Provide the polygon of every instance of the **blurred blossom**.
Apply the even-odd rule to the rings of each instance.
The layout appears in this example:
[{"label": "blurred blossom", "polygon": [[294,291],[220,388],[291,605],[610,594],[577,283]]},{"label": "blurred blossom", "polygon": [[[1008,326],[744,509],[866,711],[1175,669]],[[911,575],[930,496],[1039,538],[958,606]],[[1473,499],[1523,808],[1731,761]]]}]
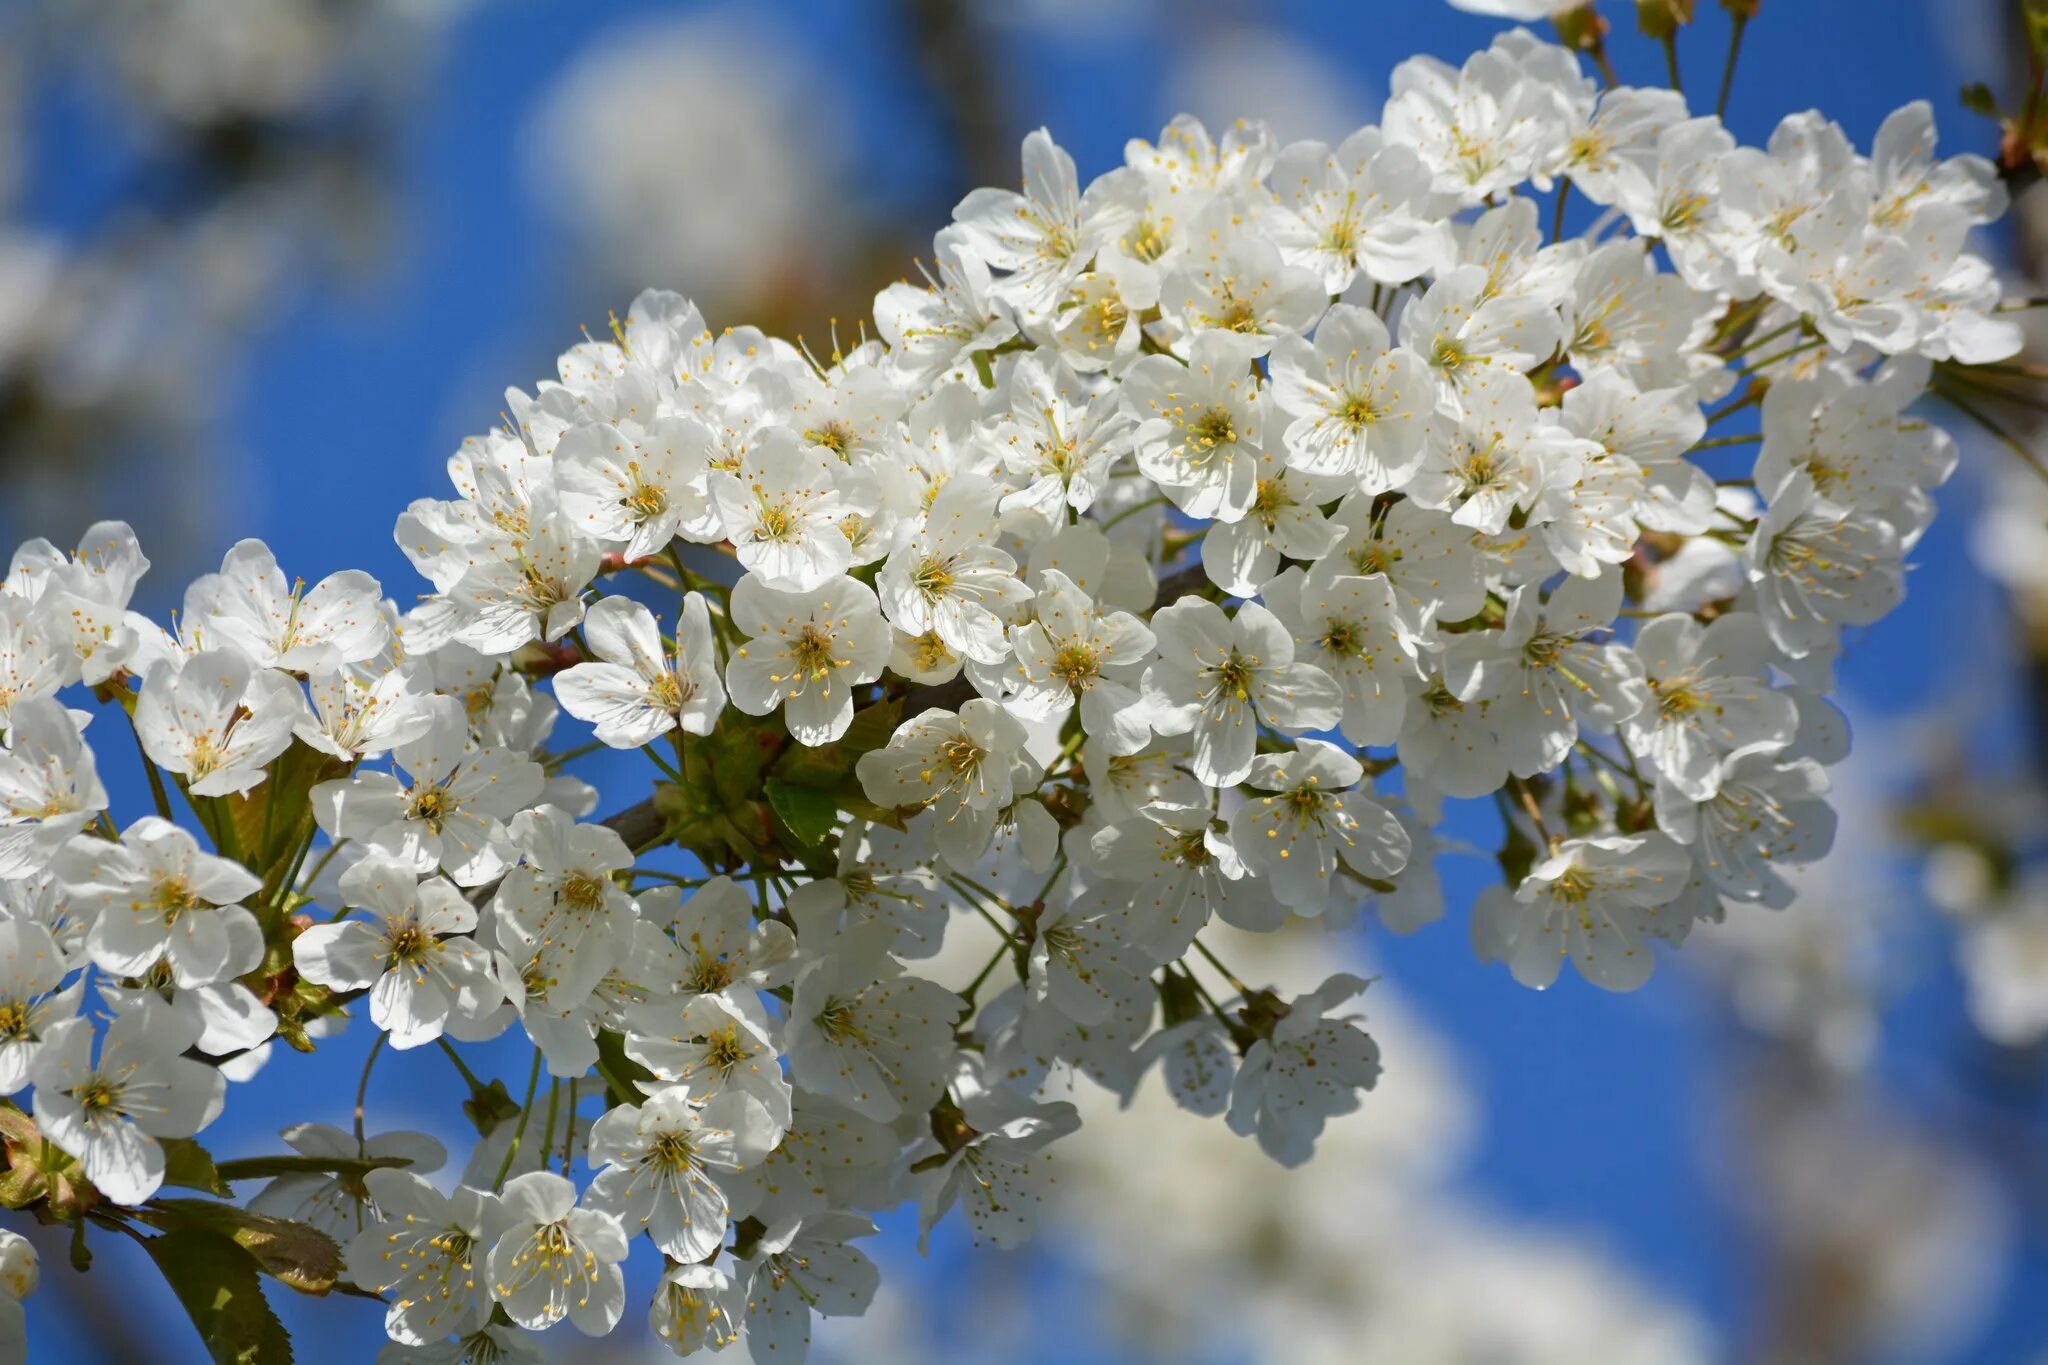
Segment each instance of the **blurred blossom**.
[{"label": "blurred blossom", "polygon": [[[65,539],[111,506],[135,522],[161,569],[180,574],[228,503],[188,495],[190,487],[230,483],[234,462],[222,430],[248,344],[286,312],[307,283],[368,260],[382,241],[384,204],[375,159],[399,128],[403,102],[433,59],[438,35],[468,0],[372,0],[344,7],[319,0],[63,0],[43,0],[0,17],[0,201],[21,212],[42,187],[23,183],[16,101],[42,85],[73,86],[88,104],[114,109],[134,135],[93,145],[115,190],[55,234],[0,219],[0,471],[9,488],[0,519],[17,537],[43,530]],[[62,152],[45,174],[69,172]]]},{"label": "blurred blossom", "polygon": [[1905,776],[1898,735],[1888,735],[1874,718],[1859,718],[1853,726],[1859,737],[1848,759],[1833,769],[1831,798],[1841,816],[1833,850],[1819,862],[1780,869],[1799,894],[1784,910],[1729,916],[1722,922],[1700,924],[1688,944],[1688,956],[1727,997],[1742,1022],[1760,1034],[1790,1046],[1842,1073],[1862,1069],[1877,1044],[1886,936],[1898,930],[1904,895],[1888,820]]},{"label": "blurred blossom", "polygon": [[[1358,1004],[1399,1066],[1387,1069],[1369,1106],[1329,1123],[1313,1173],[1263,1160],[1255,1145],[1174,1106],[1155,1077],[1147,1078],[1127,1112],[1117,1114],[1115,1098],[1083,1082],[1073,1098],[1085,1117],[1080,1131],[1062,1145],[1057,1207],[1044,1218],[1042,1241],[1081,1255],[1110,1299],[1101,1317],[1157,1358],[1393,1365],[1442,1360],[1531,1365],[1599,1360],[1620,1365],[1685,1365],[1710,1358],[1704,1329],[1684,1311],[1662,1301],[1594,1247],[1558,1230],[1508,1224],[1473,1206],[1452,1189],[1478,1118],[1477,1102],[1444,1042],[1383,983],[1375,983]],[[1249,976],[1293,991],[1356,952],[1355,941],[1306,929],[1269,936],[1217,935],[1218,954]],[[1172,1228],[1141,1256],[1126,1255],[1132,1228]],[[1135,1131],[1148,1135],[1148,1160],[1131,1163],[1127,1144]]]},{"label": "blurred blossom", "polygon": [[1825,1084],[1797,1065],[1764,1069],[1749,1080],[1745,1128],[1724,1145],[1737,1204],[1774,1252],[1763,1270],[1776,1306],[1766,1329],[1771,1345],[1756,1358],[1776,1362],[1831,1360],[1920,1361],[1952,1347],[1976,1329],[2001,1282],[2011,1237],[2010,1219],[1988,1177],[1959,1147],[1918,1130],[1911,1119],[1863,1092]]},{"label": "blurred blossom", "polygon": [[1212,23],[1194,28],[1172,65],[1159,103],[1164,116],[1183,109],[1204,120],[1210,128],[1226,128],[1236,119],[1257,117],[1283,142],[1304,138],[1332,139],[1334,130],[1352,129],[1371,120],[1379,102],[1369,83],[1353,72],[1341,69],[1301,37],[1272,29]]},{"label": "blurred blossom", "polygon": [[1966,981],[1970,1016],[1982,1033],[1994,1041],[2012,1047],[2030,1046],[2048,1035],[2048,870],[2037,869],[2010,902],[1963,930],[1957,957]]},{"label": "blurred blossom", "polygon": [[2048,599],[2048,484],[2032,471],[2001,463],[1993,476],[1991,493],[1974,529],[1972,549],[1979,566],[2022,598]]},{"label": "blurred blossom", "polygon": [[54,28],[87,45],[95,66],[139,114],[189,124],[297,116],[343,97],[362,84],[391,80],[408,65],[405,55],[419,51],[419,40],[466,8],[469,0],[371,0],[342,6],[318,0],[121,0],[74,0],[49,7]]},{"label": "blurred blossom", "polygon": [[805,61],[801,44],[752,11],[722,9],[612,27],[587,46],[543,96],[527,137],[529,177],[535,199],[570,232],[612,293],[650,285],[682,290],[713,311],[789,283],[779,277],[827,274],[851,240],[859,215],[847,198],[844,149],[835,132],[844,124],[829,83]]}]

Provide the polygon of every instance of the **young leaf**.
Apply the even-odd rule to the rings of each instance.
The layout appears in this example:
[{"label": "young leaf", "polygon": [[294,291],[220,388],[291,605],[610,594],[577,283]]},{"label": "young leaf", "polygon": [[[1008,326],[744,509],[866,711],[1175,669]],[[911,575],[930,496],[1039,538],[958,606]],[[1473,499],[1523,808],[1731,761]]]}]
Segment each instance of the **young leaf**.
[{"label": "young leaf", "polygon": [[291,1155],[279,1155],[236,1159],[217,1163],[215,1170],[223,1182],[306,1174],[335,1174],[359,1178],[372,1169],[404,1167],[411,1164],[411,1158],[392,1156],[359,1158]]},{"label": "young leaf", "polygon": [[231,1196],[232,1192],[208,1151],[191,1138],[159,1139],[166,1158],[165,1185],[199,1190],[225,1197]]},{"label": "young leaf", "polygon": [[199,1227],[181,1227],[147,1240],[147,1250],[190,1317],[216,1365],[291,1365],[293,1357],[290,1339],[262,1294],[255,1260],[229,1236]]},{"label": "young leaf", "polygon": [[764,791],[770,806],[800,845],[809,848],[818,847],[831,833],[837,818],[837,804],[831,796],[814,788],[788,784],[772,776],[765,784]]},{"label": "young leaf", "polygon": [[341,1251],[332,1238],[309,1225],[266,1216],[231,1205],[188,1199],[157,1199],[142,1213],[150,1222],[174,1233],[192,1228],[223,1235],[252,1258],[259,1269],[302,1293],[324,1295],[333,1287],[341,1268]]}]

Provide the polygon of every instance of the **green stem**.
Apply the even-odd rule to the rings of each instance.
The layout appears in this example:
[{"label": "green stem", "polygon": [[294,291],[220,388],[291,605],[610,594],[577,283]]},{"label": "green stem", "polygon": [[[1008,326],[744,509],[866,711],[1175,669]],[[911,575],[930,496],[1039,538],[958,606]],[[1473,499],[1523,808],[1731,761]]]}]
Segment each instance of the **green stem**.
[{"label": "green stem", "polygon": [[1814,338],[1800,343],[1738,369],[1733,372],[1737,378],[1747,377],[1793,356],[1813,350],[1826,344],[1824,338]]},{"label": "green stem", "polygon": [[975,1004],[979,990],[998,964],[1011,954],[1015,944],[1005,933],[996,951],[961,994],[970,1007]]},{"label": "green stem", "polygon": [[504,1157],[494,1179],[492,1187],[494,1192],[501,1191],[517,1154],[532,1110],[543,1061],[542,1053],[536,1048],[525,1095],[518,1120]]},{"label": "green stem", "polygon": [[568,1099],[564,1139],[562,1172],[565,1178],[570,1176],[574,1153],[577,1102],[578,1078],[570,1077],[568,1084]]},{"label": "green stem", "polygon": [[1747,15],[1736,13],[1733,17],[1733,25],[1716,107],[1716,117],[1725,117],[1737,65],[1738,58],[1748,21]]},{"label": "green stem", "polygon": [[1722,359],[1731,361],[1751,353],[1762,346],[1804,325],[1803,317],[1749,339],[1743,346],[1725,355]]},{"label": "green stem", "polygon": [[359,1157],[366,1157],[365,1110],[366,1096],[373,1067],[384,1047],[389,1034],[380,1032],[368,1053],[356,1088],[354,1111],[354,1131]]},{"label": "green stem", "polygon": [[557,754],[549,754],[542,760],[545,767],[551,770],[558,769],[569,762],[607,747],[603,742],[594,740]]},{"label": "green stem", "polygon": [[553,1142],[561,1095],[561,1082],[557,1079],[551,1079],[550,1090],[550,1098],[541,1151],[541,1166],[545,1168],[553,1148]]},{"label": "green stem", "polygon": [[1664,35],[1662,43],[1665,53],[1670,86],[1675,92],[1684,93],[1680,71],[1675,28]]},{"label": "green stem", "polygon": [[671,781],[681,785],[684,780],[680,772],[673,766],[656,750],[652,744],[642,745],[642,750]]},{"label": "green stem", "polygon": [[131,731],[135,738],[138,755],[147,776],[157,814],[167,822],[173,821],[171,806],[166,788],[159,770],[147,752],[132,714],[127,715]]},{"label": "green stem", "polygon": [[1708,426],[1712,426],[1729,416],[1744,409],[1762,403],[1766,391],[1761,388],[1751,388],[1741,397],[1730,401],[1708,415]]},{"label": "green stem", "polygon": [[473,1072],[462,1059],[457,1051],[444,1035],[436,1038],[436,1042],[455,1067],[473,1093],[478,1094],[485,1092],[488,1088]]},{"label": "green stem", "polygon": [[1168,500],[1164,496],[1154,495],[1123,509],[1107,519],[1102,523],[1103,529],[1107,530],[1129,517],[1151,506],[1164,503]]},{"label": "green stem", "polygon": [[215,839],[218,850],[225,858],[238,863],[244,863],[246,856],[228,799],[224,797],[209,798],[215,830]]},{"label": "green stem", "polygon": [[1250,996],[1250,988],[1235,974],[1204,944],[1197,937],[1193,942],[1193,947],[1242,995]]},{"label": "green stem", "polygon": [[2033,472],[2048,483],[2048,464],[1986,414],[1964,399],[1952,385],[1937,384],[1935,390],[1940,396],[1980,426],[1995,439],[2005,445]]},{"label": "green stem", "polygon": [[1551,238],[1553,244],[1561,242],[1563,235],[1567,201],[1573,184],[1569,176],[1560,179],[1556,188]]}]

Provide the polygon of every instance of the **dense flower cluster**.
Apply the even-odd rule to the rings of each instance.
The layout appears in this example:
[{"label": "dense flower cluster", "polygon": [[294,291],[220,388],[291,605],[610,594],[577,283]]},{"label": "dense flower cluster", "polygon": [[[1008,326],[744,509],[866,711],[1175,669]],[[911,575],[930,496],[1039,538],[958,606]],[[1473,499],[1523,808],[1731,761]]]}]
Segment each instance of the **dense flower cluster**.
[{"label": "dense flower cluster", "polygon": [[[1891,609],[1954,449],[1909,410],[1936,360],[1993,360],[2017,346],[1990,268],[1963,241],[2004,206],[1987,162],[1937,159],[1924,105],[1893,115],[1866,156],[1820,115],[1794,115],[1755,150],[1666,90],[1599,89],[1569,52],[1514,31],[1458,68],[1419,58],[1396,69],[1384,121],[1331,146],[1178,119],[1088,186],[1046,132],[1025,138],[1022,191],[974,191],[935,239],[926,274],[875,299],[874,336],[826,358],[652,292],[449,460],[455,497],[414,501],[395,535],[434,592],[404,613],[354,571],[305,587],[253,540],[189,588],[173,634],[127,610],[146,561],[124,526],[19,551],[0,599],[0,1059],[42,1133],[108,1201],[138,1206],[278,1038],[309,1048],[356,1005],[392,1049],[528,1034],[536,1052],[523,1103],[472,1084],[481,1142],[452,1195],[424,1178],[446,1155],[414,1134],[287,1133],[316,1175],[283,1174],[255,1205],[342,1237],[350,1280],[385,1296],[397,1360],[530,1351],[517,1329],[612,1330],[626,1308],[621,1266],[643,1234],[669,1266],[649,1317],[678,1353],[746,1341],[757,1358],[802,1359],[816,1315],[860,1313],[875,1290],[870,1212],[914,1200],[928,1230],[956,1206],[981,1240],[1025,1239],[1076,1108],[1045,1093],[1072,1072],[1129,1097],[1155,1068],[1172,1097],[1296,1165],[1380,1073],[1349,973],[1291,1000],[1240,978],[1200,937],[1214,919],[1244,931],[1376,911],[1404,932],[1443,914],[1432,862],[1444,799],[1493,799],[1504,818],[1503,880],[1472,907],[1476,951],[1542,988],[1567,960],[1598,986],[1632,990],[1697,921],[1790,898],[1782,869],[1820,856],[1833,836],[1826,770],[1848,747],[1827,689],[1842,633]],[[66,688],[78,683],[133,722],[159,807],[118,829]],[[651,798],[597,823],[598,795],[547,745],[561,711],[660,770]],[[965,938],[987,965],[956,990],[930,963]],[[1599,211],[1566,238],[1567,195]],[[174,823],[173,788],[207,839]]]}]

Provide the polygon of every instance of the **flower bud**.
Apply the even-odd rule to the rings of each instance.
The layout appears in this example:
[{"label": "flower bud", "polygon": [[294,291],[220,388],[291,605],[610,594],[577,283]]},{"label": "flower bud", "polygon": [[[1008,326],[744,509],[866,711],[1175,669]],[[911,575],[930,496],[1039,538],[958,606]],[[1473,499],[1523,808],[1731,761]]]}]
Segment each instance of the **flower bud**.
[{"label": "flower bud", "polygon": [[1695,16],[1696,0],[1637,0],[1639,30],[1648,37],[1661,41],[1673,37],[1678,28],[1693,21]]},{"label": "flower bud", "polygon": [[38,1285],[40,1276],[39,1257],[34,1247],[27,1239],[12,1231],[0,1230],[0,1289],[17,1301],[24,1299],[34,1292]]},{"label": "flower bud", "polygon": [[1610,26],[1598,13],[1595,4],[1589,0],[1585,5],[1554,15],[1553,22],[1562,43],[1573,51],[1591,52],[1601,47]]}]

